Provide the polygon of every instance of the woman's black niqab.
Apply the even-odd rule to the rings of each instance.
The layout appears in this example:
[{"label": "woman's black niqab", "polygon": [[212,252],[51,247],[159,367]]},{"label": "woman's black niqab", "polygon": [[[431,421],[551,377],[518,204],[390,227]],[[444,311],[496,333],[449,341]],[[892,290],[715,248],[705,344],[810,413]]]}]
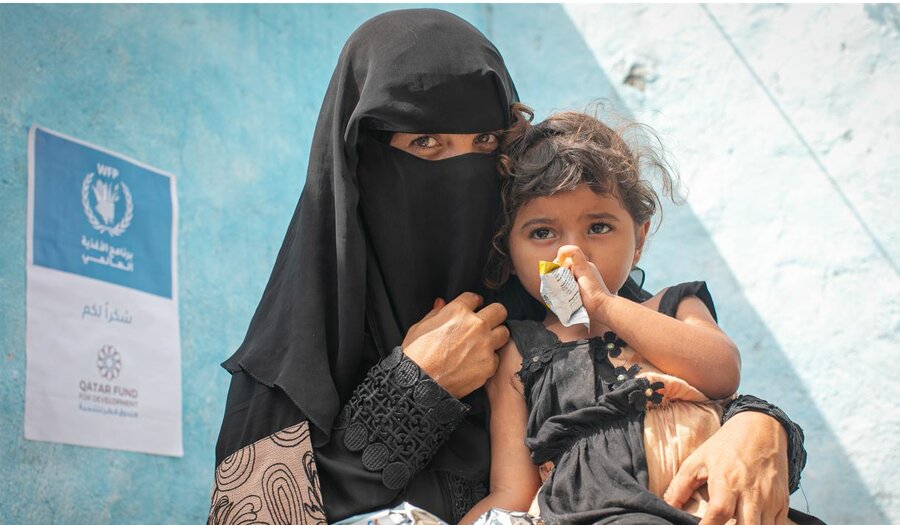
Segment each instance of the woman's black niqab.
[{"label": "woman's black niqab", "polygon": [[[503,129],[509,124],[509,105],[518,98],[500,54],[486,38],[467,22],[446,12],[428,9],[397,11],[375,17],[359,28],[346,43],[328,88],[316,126],[305,186],[266,288],[241,347],[222,365],[232,373],[242,369],[263,385],[280,387],[312,423],[314,446],[327,442],[336,415],[378,356],[400,343],[409,326],[426,314],[436,296],[450,300],[465,290],[478,291],[499,197],[494,155],[472,154],[430,163],[371,140],[364,129],[441,133],[477,133]],[[473,437],[460,427],[445,449],[472,442]],[[375,343],[365,341],[370,333]]]}]

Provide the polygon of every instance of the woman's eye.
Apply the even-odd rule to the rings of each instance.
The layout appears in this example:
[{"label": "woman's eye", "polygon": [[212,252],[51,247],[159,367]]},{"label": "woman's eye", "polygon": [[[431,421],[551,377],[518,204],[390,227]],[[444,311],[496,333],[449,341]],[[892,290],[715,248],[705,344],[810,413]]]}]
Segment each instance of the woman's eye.
[{"label": "woman's eye", "polygon": [[411,145],[421,148],[432,148],[438,146],[438,140],[431,136],[419,136],[412,140]]},{"label": "woman's eye", "polygon": [[498,138],[496,134],[492,133],[484,133],[477,136],[475,140],[475,144],[485,145],[489,145],[498,143]]},{"label": "woman's eye", "polygon": [[547,228],[538,228],[531,231],[529,235],[531,238],[539,240],[545,240],[551,238],[552,232]]},{"label": "woman's eye", "polygon": [[605,223],[595,223],[590,226],[589,232],[592,234],[603,234],[612,230],[611,226]]}]

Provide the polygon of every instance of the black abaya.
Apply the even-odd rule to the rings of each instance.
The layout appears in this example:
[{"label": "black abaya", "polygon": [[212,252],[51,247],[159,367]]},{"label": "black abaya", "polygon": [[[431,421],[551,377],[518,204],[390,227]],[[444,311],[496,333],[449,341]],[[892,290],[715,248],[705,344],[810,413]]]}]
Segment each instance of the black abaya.
[{"label": "black abaya", "polygon": [[[464,291],[482,291],[482,274],[499,208],[499,185],[495,154],[469,154],[438,161],[426,161],[372,139],[367,130],[443,133],[477,133],[503,130],[509,123],[509,106],[518,99],[499,52],[474,27],[450,13],[429,9],[396,11],[372,18],[355,32],[344,47],[328,89],[316,127],[305,186],[267,286],[241,347],[223,366],[234,374],[217,449],[217,464],[237,450],[299,421],[308,420],[328,521],[406,499],[451,521],[465,501],[451,498],[449,493],[468,493],[472,499],[482,495],[490,464],[486,397],[479,391],[458,402],[404,358],[394,370],[374,365],[400,343],[408,328],[426,314],[437,296],[451,300]],[[429,406],[418,416],[404,415],[422,399],[403,397],[412,392],[430,391]],[[397,371],[411,369],[417,376],[414,383],[397,385]],[[386,416],[397,419],[388,437],[385,425],[371,421]],[[341,406],[351,416],[344,426],[334,427]],[[426,437],[420,433],[432,423],[437,427]]]}]

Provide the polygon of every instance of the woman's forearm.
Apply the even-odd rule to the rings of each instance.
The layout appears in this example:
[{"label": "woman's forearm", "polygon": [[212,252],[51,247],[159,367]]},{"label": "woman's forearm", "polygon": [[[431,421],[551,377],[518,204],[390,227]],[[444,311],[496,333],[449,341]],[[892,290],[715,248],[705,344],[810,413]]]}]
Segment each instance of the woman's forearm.
[{"label": "woman's forearm", "polygon": [[[666,373],[680,377],[712,399],[720,399],[730,396],[736,391],[740,378],[740,360],[737,348],[729,338],[714,326],[678,320],[626,299],[616,296],[609,296],[596,307],[592,318],[608,326],[631,347],[658,368]],[[702,307],[698,298],[687,298],[684,302],[695,301]],[[696,304],[687,307],[697,308]]]}]

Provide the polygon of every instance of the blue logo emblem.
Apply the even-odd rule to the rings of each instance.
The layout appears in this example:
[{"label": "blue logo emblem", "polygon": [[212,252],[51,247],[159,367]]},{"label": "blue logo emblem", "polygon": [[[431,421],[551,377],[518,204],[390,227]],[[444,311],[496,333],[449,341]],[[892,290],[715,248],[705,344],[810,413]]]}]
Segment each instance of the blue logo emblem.
[{"label": "blue logo emblem", "polygon": [[[93,228],[112,237],[118,236],[125,232],[133,219],[134,209],[132,195],[125,183],[114,181],[118,176],[118,170],[108,166],[98,165],[98,172],[102,174],[108,174],[112,180],[106,181],[96,177],[94,172],[89,173],[85,176],[82,186],[82,204],[86,217]],[[124,195],[124,205],[121,213],[121,217],[116,223],[116,206]],[[102,222],[98,220],[97,215],[101,216]]]}]

